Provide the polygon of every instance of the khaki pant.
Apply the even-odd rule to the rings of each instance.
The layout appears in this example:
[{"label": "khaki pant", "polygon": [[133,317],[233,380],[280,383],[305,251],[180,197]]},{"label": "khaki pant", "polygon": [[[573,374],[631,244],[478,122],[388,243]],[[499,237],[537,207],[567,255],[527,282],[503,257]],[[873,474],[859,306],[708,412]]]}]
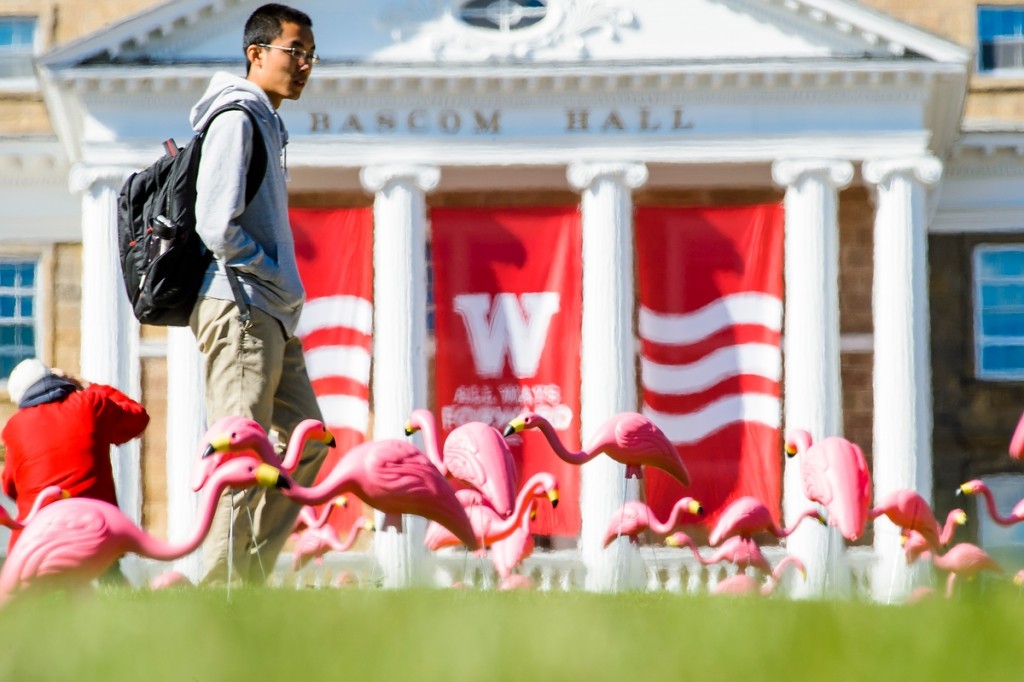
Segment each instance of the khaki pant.
[{"label": "khaki pant", "polygon": [[[206,417],[209,424],[226,415],[250,417],[267,429],[280,454],[284,452],[287,438],[302,419],[322,417],[306,369],[300,340],[294,336],[288,337],[277,319],[252,306],[250,327],[243,329],[236,304],[230,301],[200,297],[189,321],[204,359]],[[300,506],[281,495],[278,490],[255,487],[242,491],[226,490],[221,497],[212,527],[203,545],[203,584],[225,583],[228,573],[229,533],[232,540],[232,561],[234,580],[261,585],[271,572],[283,545],[295,524]],[[291,478],[303,485],[311,485],[327,453],[327,445],[309,441]],[[234,523],[229,519],[234,508]]]}]

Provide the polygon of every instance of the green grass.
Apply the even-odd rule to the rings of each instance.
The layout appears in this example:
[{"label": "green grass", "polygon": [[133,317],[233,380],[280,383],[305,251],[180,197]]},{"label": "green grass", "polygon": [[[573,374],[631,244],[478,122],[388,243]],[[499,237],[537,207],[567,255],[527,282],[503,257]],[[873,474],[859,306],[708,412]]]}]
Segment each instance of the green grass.
[{"label": "green grass", "polygon": [[980,594],[897,607],[851,602],[684,596],[663,594],[513,593],[449,590],[317,590],[235,589],[228,598],[224,589],[145,591],[106,588],[85,599],[54,595],[14,603],[0,614],[0,680],[171,680],[178,682],[228,680],[450,680],[858,680],[1024,680],[1024,628],[1018,627],[1024,599],[1016,589],[995,583]]}]

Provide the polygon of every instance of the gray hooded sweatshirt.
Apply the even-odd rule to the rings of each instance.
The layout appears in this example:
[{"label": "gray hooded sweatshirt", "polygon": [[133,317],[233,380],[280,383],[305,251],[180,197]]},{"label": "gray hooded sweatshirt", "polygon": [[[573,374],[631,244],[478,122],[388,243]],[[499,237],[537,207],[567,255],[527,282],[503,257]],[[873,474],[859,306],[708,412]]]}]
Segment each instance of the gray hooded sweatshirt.
[{"label": "gray hooded sweatshirt", "polygon": [[246,176],[253,149],[252,121],[243,112],[229,111],[218,115],[210,126],[203,144],[198,174],[196,208],[197,232],[215,257],[206,274],[199,295],[224,300],[235,300],[223,264],[234,267],[249,303],[278,319],[289,336],[294,333],[305,297],[295,258],[293,238],[289,221],[285,171],[279,161],[288,138],[283,123],[262,89],[243,78],[219,71],[213,76],[205,93],[191,111],[190,122],[197,132],[205,124],[211,112],[228,103],[238,102],[256,116],[267,151],[267,169],[259,190],[249,205],[245,205]]}]

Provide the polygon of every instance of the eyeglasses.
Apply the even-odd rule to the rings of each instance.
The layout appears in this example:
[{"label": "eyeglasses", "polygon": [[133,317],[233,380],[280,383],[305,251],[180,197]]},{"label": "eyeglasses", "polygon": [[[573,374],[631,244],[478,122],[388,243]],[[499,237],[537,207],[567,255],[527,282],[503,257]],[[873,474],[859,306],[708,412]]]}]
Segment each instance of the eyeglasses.
[{"label": "eyeglasses", "polygon": [[311,65],[319,64],[320,58],[319,54],[311,53],[301,48],[289,47],[267,44],[257,44],[257,47],[278,49],[289,53],[297,61],[304,62]]}]

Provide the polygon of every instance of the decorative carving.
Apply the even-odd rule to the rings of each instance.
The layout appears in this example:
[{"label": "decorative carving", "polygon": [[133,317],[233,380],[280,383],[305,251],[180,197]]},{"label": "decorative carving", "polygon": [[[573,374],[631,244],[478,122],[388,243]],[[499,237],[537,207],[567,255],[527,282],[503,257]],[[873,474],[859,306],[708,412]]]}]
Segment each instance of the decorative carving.
[{"label": "decorative carving", "polygon": [[823,159],[780,159],[773,164],[772,171],[773,180],[778,184],[784,186],[794,185],[803,177],[809,175],[819,177],[836,189],[841,189],[847,186],[852,181],[854,172],[852,163],[845,160]]},{"label": "decorative carving", "polygon": [[906,175],[911,176],[918,182],[926,186],[935,185],[941,179],[943,168],[942,161],[928,154],[923,156],[891,159],[883,159],[867,161],[862,165],[862,175],[870,184],[881,185],[894,175]]},{"label": "decorative carving", "polygon": [[428,33],[432,50],[437,58],[500,60],[511,59],[530,60],[543,51],[567,52],[581,59],[589,56],[588,41],[597,35],[613,42],[619,40],[623,29],[635,29],[639,26],[633,13],[603,0],[567,0],[562,3],[549,3],[547,16],[535,24],[522,30],[505,32],[469,27],[456,17],[459,3],[453,0],[409,0],[403,4],[383,11],[378,23],[390,31],[393,40],[398,41],[422,32]]},{"label": "decorative carving", "polygon": [[579,190],[589,189],[596,180],[603,178],[609,178],[629,189],[639,188],[647,182],[649,176],[647,166],[642,163],[597,163],[577,162],[569,165],[567,169],[567,179],[572,187]]},{"label": "decorative carving", "polygon": [[412,165],[389,166],[366,166],[360,172],[360,182],[367,191],[376,193],[395,183],[408,183],[413,185],[423,192],[429,192],[436,188],[440,180],[440,169],[436,167]]}]

